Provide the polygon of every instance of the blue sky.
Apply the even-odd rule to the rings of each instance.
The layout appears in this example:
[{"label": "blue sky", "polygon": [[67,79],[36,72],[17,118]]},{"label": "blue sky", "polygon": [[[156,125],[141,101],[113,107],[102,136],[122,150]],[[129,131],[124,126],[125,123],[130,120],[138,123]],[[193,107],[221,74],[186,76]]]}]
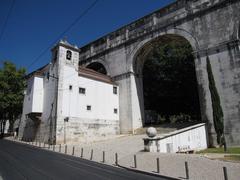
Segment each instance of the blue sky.
[{"label": "blue sky", "polygon": [[[14,5],[5,27],[3,35],[0,40],[0,61],[9,60],[13,62],[19,67],[26,67],[29,72],[38,68],[49,62],[51,57],[50,53],[50,49],[35,63],[31,67],[30,65],[46,48],[50,46],[63,31],[85,10],[95,1],[93,0],[13,0],[0,0],[0,32],[2,32],[9,10],[13,1],[14,1]],[[152,12],[174,1],[175,0],[98,0],[97,4],[74,26],[64,35],[71,44],[75,44],[80,47],[135,20]]]}]

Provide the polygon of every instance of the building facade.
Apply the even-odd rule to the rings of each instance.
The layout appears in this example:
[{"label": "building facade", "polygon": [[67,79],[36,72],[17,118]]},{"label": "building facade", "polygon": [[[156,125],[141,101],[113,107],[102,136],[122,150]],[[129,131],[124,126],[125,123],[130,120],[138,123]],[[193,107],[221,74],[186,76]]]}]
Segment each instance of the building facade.
[{"label": "building facade", "polygon": [[219,96],[224,116],[224,135],[228,146],[236,146],[240,144],[240,138],[239,134],[240,126],[240,105],[239,101],[240,97],[240,68],[239,64],[240,60],[240,20],[240,0],[178,0],[167,6],[149,14],[110,33],[80,48],[79,61],[82,66],[89,66],[94,63],[102,63],[105,67],[108,73],[119,85],[120,96],[119,100],[120,110],[120,127],[121,133],[132,133],[138,128],[142,127],[145,122],[145,115],[143,89],[143,75],[142,71],[147,56],[152,50],[155,45],[166,42],[164,39],[175,39],[175,41],[180,41],[184,39],[192,48],[194,57],[195,69],[197,79],[201,116],[201,121],[207,124],[208,132],[208,138],[211,145],[217,144],[216,134],[213,115],[212,101],[212,97],[210,92],[207,68],[207,59],[209,59],[212,68],[213,76]]},{"label": "building facade", "polygon": [[[212,97],[209,86],[209,81],[207,69],[207,60],[209,60],[212,70],[212,75],[214,79],[224,117],[223,125],[224,129],[224,135],[228,146],[236,146],[240,144],[240,138],[239,134],[240,126],[240,75],[239,77],[240,69],[240,0],[177,0],[171,4],[139,19],[108,34],[80,48],[77,48],[64,43],[53,48],[53,57],[52,64],[45,67],[52,77],[48,80],[44,79],[44,87],[42,91],[43,95],[43,112],[41,115],[42,119],[57,119],[57,125],[54,120],[50,125],[46,123],[52,129],[50,134],[54,134],[59,139],[63,140],[64,122],[68,122],[66,109],[70,109],[69,101],[64,99],[71,96],[63,92],[65,88],[70,85],[66,79],[69,70],[77,72],[78,64],[84,67],[95,67],[101,65],[105,67],[105,74],[109,75],[119,86],[119,127],[121,133],[134,133],[136,129],[141,128],[145,122],[145,115],[143,89],[143,75],[142,70],[148,54],[157,43],[165,43],[164,39],[174,39],[177,41],[185,40],[192,47],[194,58],[195,69],[197,80],[200,105],[201,121],[207,124],[208,139],[211,145],[217,144],[217,142],[213,112],[213,106]],[[67,61],[66,57],[67,53],[73,60]],[[73,91],[78,91],[75,89],[77,85],[73,85]],[[40,114],[36,114],[30,117],[35,118]],[[38,75],[36,71],[36,84]],[[108,126],[117,127],[112,124]],[[58,88],[57,95],[55,89]],[[64,117],[61,113],[65,113]]]},{"label": "building facade", "polygon": [[56,143],[65,143],[75,141],[84,141],[95,140],[110,135],[119,134],[119,94],[117,84],[109,77],[90,69],[81,67],[78,66],[79,55],[78,48],[71,45],[65,41],[60,41],[52,50],[52,58],[51,63],[29,74],[27,78],[28,82],[27,89],[25,95],[19,134],[21,138],[28,140],[38,140],[43,142]]}]

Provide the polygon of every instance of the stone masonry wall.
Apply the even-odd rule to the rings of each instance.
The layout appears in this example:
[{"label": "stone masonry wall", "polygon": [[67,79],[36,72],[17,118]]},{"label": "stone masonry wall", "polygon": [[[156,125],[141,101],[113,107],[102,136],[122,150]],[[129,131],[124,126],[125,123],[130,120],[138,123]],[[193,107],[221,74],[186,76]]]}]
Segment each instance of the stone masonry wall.
[{"label": "stone masonry wall", "polygon": [[[135,63],[137,54],[141,51],[143,46],[160,36],[168,34],[175,34],[184,37],[192,46],[196,59],[195,59],[197,79],[198,80],[202,119],[204,122],[208,122],[210,141],[215,142],[215,135],[213,124],[211,98],[208,86],[208,78],[206,70],[206,56],[209,56],[212,67],[217,89],[221,99],[221,103],[224,113],[225,133],[228,145],[239,145],[240,111],[239,105],[240,93],[239,84],[240,80],[239,73],[239,30],[240,8],[240,1],[236,0],[226,1],[228,0],[210,0],[188,1],[179,0],[172,4],[140,19],[81,48],[80,57],[80,65],[86,65],[94,61],[103,62],[109,74],[119,83],[120,93],[120,120],[121,132],[134,132],[134,128],[140,127],[139,123],[142,115],[142,105],[138,105],[144,101],[141,98],[141,93],[138,93],[141,84],[136,81],[138,74],[134,70],[134,65],[139,66]],[[135,76],[135,78],[130,77]]]}]

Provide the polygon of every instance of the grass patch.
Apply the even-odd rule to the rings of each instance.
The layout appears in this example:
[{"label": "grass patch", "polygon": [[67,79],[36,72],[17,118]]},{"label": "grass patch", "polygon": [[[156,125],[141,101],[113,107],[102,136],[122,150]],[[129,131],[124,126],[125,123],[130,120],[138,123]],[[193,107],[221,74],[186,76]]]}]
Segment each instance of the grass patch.
[{"label": "grass patch", "polygon": [[[196,152],[199,154],[206,153],[225,153],[224,151],[224,148],[210,148],[200,151]],[[227,151],[226,153],[231,154],[240,154],[240,147],[229,147],[228,149],[227,147]]]},{"label": "grass patch", "polygon": [[240,162],[240,155],[225,155],[224,158],[224,160],[229,161]]}]

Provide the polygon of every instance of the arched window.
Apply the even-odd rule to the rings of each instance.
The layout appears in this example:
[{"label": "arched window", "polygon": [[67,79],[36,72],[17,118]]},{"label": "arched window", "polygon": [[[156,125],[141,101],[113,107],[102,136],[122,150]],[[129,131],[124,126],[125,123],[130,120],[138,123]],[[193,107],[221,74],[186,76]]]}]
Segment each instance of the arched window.
[{"label": "arched window", "polygon": [[94,62],[90,64],[86,67],[93,70],[94,70],[98,72],[106,75],[107,73],[106,69],[105,68],[101,63],[97,62]]},{"label": "arched window", "polygon": [[67,50],[66,54],[66,58],[67,60],[71,60],[72,56],[72,52],[69,50]]}]

